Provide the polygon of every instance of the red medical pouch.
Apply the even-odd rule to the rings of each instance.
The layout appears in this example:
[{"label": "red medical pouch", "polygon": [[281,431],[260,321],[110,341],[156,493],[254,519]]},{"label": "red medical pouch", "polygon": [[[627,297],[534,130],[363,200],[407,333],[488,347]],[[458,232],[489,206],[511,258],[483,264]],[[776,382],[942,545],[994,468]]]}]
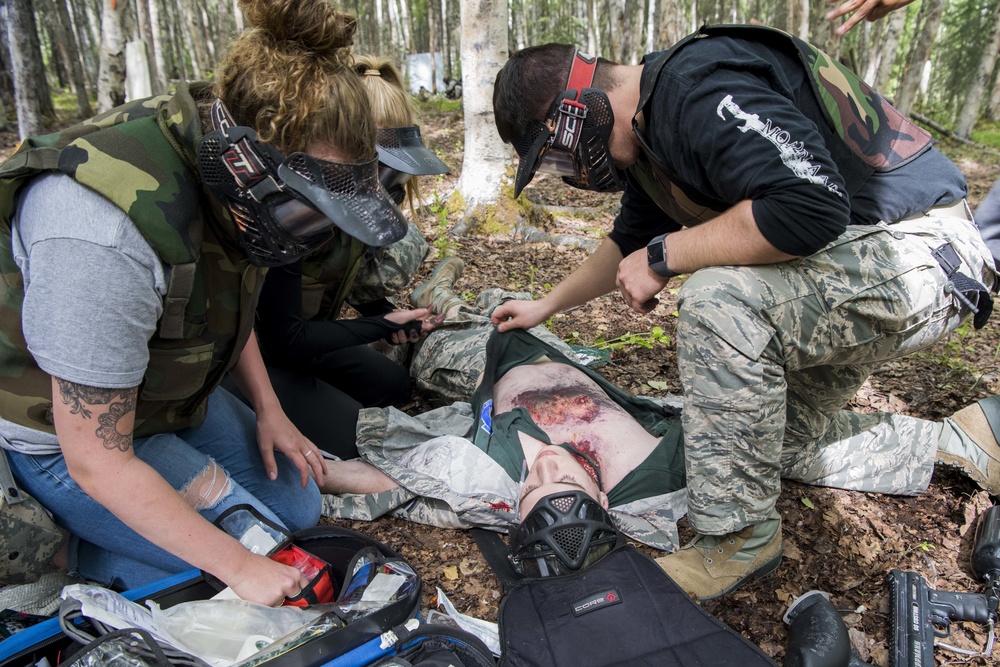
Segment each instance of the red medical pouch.
[{"label": "red medical pouch", "polygon": [[336,596],[330,565],[321,559],[293,544],[289,544],[269,556],[273,560],[296,568],[306,576],[310,582],[299,594],[292,598],[286,598],[283,606],[307,607],[312,605],[333,602]]}]

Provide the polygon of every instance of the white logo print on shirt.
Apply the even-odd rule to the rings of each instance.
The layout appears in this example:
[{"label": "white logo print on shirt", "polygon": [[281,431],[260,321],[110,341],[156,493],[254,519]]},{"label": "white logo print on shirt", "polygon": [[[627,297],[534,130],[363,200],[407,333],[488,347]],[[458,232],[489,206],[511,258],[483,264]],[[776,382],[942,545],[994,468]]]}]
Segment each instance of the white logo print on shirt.
[{"label": "white logo print on shirt", "polygon": [[778,150],[782,161],[796,176],[814,184],[821,185],[839,196],[843,196],[839,186],[829,182],[829,177],[818,174],[821,166],[811,162],[813,156],[805,150],[801,141],[792,141],[789,132],[773,124],[769,118],[763,123],[758,114],[747,114],[733,100],[732,95],[727,95],[716,108],[718,116],[726,121],[724,110],[730,112],[735,120],[745,122],[737,128],[742,132],[754,131],[772,143]]}]

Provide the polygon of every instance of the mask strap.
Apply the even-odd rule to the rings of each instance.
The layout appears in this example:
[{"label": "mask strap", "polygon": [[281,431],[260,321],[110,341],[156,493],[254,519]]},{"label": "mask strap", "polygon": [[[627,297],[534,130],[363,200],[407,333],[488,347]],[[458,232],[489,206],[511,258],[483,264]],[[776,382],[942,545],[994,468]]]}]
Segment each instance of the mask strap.
[{"label": "mask strap", "polygon": [[587,106],[580,101],[584,89],[591,87],[597,64],[597,58],[577,51],[572,62],[566,90],[572,90],[576,92],[572,98],[566,97],[561,100],[558,109],[559,116],[556,124],[553,147],[572,152],[576,149],[587,114]]}]

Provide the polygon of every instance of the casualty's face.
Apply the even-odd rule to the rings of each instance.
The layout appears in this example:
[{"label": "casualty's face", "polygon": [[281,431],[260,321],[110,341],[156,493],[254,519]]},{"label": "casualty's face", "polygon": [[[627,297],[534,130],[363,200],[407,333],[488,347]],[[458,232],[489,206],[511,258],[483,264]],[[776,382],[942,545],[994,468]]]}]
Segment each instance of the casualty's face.
[{"label": "casualty's face", "polygon": [[580,490],[600,502],[603,507],[607,508],[607,496],[603,493],[595,480],[572,454],[558,446],[544,445],[532,464],[521,487],[518,511],[521,518],[530,513],[539,499],[554,493]]}]

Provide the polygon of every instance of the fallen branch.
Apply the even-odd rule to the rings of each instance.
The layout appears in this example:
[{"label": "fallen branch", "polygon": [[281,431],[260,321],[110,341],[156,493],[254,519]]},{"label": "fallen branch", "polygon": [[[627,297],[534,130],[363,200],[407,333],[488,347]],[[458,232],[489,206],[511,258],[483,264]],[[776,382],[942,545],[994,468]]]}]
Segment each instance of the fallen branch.
[{"label": "fallen branch", "polygon": [[545,242],[555,245],[562,245],[571,248],[579,248],[591,253],[598,245],[599,241],[591,238],[564,234],[550,234],[527,223],[520,222],[514,232],[514,238],[519,237],[529,243],[538,243]]},{"label": "fallen branch", "polygon": [[956,141],[979,148],[990,148],[987,146],[959,136],[949,129],[921,114],[912,111],[909,116],[914,120]]}]

